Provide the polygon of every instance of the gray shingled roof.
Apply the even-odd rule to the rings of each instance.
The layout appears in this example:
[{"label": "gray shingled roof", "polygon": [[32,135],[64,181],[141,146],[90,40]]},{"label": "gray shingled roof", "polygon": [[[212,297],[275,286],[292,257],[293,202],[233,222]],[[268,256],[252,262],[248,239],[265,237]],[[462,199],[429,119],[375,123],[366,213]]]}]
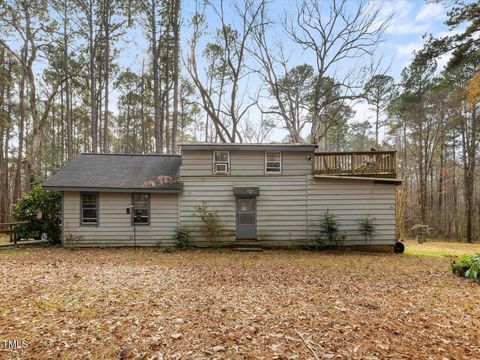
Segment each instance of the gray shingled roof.
[{"label": "gray shingled roof", "polygon": [[74,191],[127,191],[150,192],[180,192],[182,188],[178,178],[181,161],[181,156],[175,155],[132,155],[110,154],[81,154],[42,184],[42,188],[55,190]]}]

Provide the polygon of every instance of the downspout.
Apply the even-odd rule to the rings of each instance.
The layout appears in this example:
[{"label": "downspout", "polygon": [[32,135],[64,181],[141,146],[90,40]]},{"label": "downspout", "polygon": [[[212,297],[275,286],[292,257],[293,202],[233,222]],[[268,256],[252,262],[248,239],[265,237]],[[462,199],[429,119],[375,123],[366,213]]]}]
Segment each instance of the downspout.
[{"label": "downspout", "polygon": [[65,219],[64,212],[64,200],[65,192],[62,191],[61,194],[61,236],[61,242],[62,246],[65,246],[65,242],[64,231],[65,226],[64,217]]},{"label": "downspout", "polygon": [[309,203],[308,184],[308,175],[306,175],[305,178],[305,188],[306,206],[306,222],[307,240],[306,238],[307,248],[310,244],[309,225]]}]

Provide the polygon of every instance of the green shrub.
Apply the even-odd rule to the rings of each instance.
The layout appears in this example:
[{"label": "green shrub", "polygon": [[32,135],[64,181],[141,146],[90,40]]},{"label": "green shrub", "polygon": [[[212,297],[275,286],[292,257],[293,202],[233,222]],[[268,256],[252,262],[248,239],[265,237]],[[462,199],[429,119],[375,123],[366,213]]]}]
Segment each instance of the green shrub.
[{"label": "green shrub", "polygon": [[330,246],[339,246],[343,245],[344,237],[340,234],[338,221],[336,219],[335,215],[331,213],[327,210],[323,215],[320,222],[320,230],[318,234],[315,239],[316,240],[317,248],[320,247],[320,248]]},{"label": "green shrub", "polygon": [[376,236],[377,226],[375,222],[375,219],[368,216],[359,221],[359,231],[362,236],[364,239],[366,244],[368,244],[372,242]]},{"label": "green shrub", "polygon": [[211,211],[208,208],[208,202],[203,201],[201,205],[195,207],[196,211],[195,215],[201,218],[201,222],[200,229],[202,233],[209,242],[211,246],[216,247],[220,246],[220,243],[224,233],[224,228],[217,210]]},{"label": "green shrub", "polygon": [[189,246],[190,244],[190,240],[191,236],[190,235],[190,231],[188,228],[181,226],[177,226],[175,232],[176,246],[179,248],[185,248]]},{"label": "green shrub", "polygon": [[[60,243],[61,229],[60,223],[61,201],[61,193],[54,191],[47,191],[40,188],[36,187],[22,197],[19,203],[14,206],[12,211],[14,218],[18,221],[27,221],[27,223],[19,225],[15,228],[17,237],[25,239],[34,236],[46,236],[48,241],[53,244]],[[41,217],[37,216],[41,212]]]},{"label": "green shrub", "polygon": [[480,273],[480,253],[477,253],[473,255],[465,255],[452,262],[451,267],[452,272],[457,275],[472,279],[474,281],[478,281]]}]

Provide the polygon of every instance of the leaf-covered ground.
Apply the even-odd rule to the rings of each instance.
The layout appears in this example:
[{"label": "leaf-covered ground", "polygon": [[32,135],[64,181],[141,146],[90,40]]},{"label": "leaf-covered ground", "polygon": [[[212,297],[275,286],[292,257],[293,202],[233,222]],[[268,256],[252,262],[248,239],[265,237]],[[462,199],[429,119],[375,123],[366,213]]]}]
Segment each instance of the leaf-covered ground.
[{"label": "leaf-covered ground", "polygon": [[[232,251],[196,250],[164,253],[156,249],[99,249],[71,250],[59,248],[26,248],[0,250],[0,358],[51,359],[127,358],[190,359],[216,358],[229,359],[323,359],[480,359],[480,286],[449,273],[449,253],[428,252],[429,245],[408,244],[409,252],[403,255],[371,253],[324,253],[293,251],[236,252]],[[4,340],[27,340],[28,348],[16,350],[5,349]]]}]

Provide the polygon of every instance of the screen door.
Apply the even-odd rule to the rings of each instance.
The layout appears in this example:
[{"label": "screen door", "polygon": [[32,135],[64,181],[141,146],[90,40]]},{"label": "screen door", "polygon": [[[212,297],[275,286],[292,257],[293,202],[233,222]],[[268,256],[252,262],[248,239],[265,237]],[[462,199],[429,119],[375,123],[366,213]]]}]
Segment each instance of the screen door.
[{"label": "screen door", "polygon": [[256,197],[250,198],[236,198],[236,217],[237,223],[236,228],[237,239],[256,239],[257,235],[256,222]]}]

